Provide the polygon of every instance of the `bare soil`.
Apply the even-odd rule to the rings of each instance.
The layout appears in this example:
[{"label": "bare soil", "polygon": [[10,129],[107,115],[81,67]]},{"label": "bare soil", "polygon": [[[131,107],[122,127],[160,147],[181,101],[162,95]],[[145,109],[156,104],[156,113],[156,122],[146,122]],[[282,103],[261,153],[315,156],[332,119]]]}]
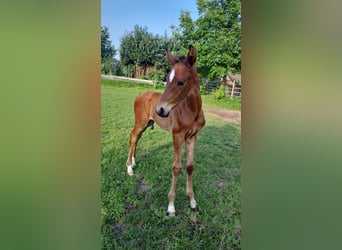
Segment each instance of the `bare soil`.
[{"label": "bare soil", "polygon": [[219,118],[224,120],[228,122],[229,123],[233,123],[237,125],[241,126],[241,112],[239,111],[234,110],[216,109],[208,109],[210,110],[205,110],[205,113]]}]

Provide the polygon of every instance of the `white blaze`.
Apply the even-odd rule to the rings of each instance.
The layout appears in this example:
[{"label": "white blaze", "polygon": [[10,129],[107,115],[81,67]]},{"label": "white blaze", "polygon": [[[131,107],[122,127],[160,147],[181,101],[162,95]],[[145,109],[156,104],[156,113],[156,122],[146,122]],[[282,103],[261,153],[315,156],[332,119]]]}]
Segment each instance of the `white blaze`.
[{"label": "white blaze", "polygon": [[175,72],[173,68],[172,70],[169,77],[170,82],[172,82],[175,76]]}]

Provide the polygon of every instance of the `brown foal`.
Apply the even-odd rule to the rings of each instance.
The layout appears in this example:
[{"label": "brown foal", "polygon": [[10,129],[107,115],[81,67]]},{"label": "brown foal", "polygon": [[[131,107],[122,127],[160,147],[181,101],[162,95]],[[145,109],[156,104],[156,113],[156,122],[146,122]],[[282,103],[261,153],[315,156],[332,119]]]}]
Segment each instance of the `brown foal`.
[{"label": "brown foal", "polygon": [[169,52],[166,53],[166,57],[173,67],[167,77],[167,82],[165,90],[163,94],[156,92],[146,92],[138,95],[134,103],[135,121],[135,125],[130,136],[130,147],[127,161],[126,163],[128,174],[133,176],[133,168],[135,164],[136,148],[138,141],[147,127],[153,127],[155,121],[161,128],[172,132],[174,148],[174,160],[172,170],[172,181],[170,190],[168,194],[169,203],[167,213],[171,216],[175,216],[176,211],[174,206],[175,194],[177,179],[181,171],[181,146],[185,141],[186,149],[186,171],[187,169],[186,193],[190,199],[190,205],[193,210],[197,205],[194,196],[192,184],[192,175],[194,168],[194,151],[196,140],[196,135],[205,124],[205,120],[202,105],[198,75],[195,65],[196,59],[196,50],[190,45],[187,57],[176,58]]}]

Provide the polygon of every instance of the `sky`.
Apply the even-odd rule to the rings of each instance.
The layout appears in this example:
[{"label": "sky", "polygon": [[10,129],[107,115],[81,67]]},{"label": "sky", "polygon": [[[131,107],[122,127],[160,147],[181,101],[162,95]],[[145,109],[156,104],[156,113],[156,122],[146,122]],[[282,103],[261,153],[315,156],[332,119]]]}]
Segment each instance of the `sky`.
[{"label": "sky", "polygon": [[[133,31],[136,24],[143,27],[147,27],[148,32],[154,34],[164,35],[166,30],[168,36],[172,35],[170,27],[172,25],[179,26],[179,20],[181,10],[190,12],[190,16],[195,21],[198,17],[197,7],[196,4],[196,0],[175,0],[171,1],[159,0],[101,0],[101,26],[105,26],[109,28],[110,38],[115,49],[119,49],[120,43],[120,38],[127,32]],[[119,50],[117,52],[115,58],[119,59]]]}]

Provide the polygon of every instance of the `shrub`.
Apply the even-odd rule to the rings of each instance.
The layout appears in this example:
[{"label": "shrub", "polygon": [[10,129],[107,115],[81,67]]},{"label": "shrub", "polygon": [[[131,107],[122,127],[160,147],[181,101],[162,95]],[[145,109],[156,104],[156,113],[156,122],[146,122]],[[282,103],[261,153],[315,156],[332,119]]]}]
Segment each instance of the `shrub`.
[{"label": "shrub", "polygon": [[165,77],[165,75],[163,71],[153,70],[148,72],[148,78],[153,81],[155,88],[158,88],[163,87],[163,81]]},{"label": "shrub", "polygon": [[220,100],[225,98],[226,97],[225,94],[225,89],[224,85],[220,85],[220,87],[216,90],[213,92],[213,94],[215,98],[215,99]]}]

